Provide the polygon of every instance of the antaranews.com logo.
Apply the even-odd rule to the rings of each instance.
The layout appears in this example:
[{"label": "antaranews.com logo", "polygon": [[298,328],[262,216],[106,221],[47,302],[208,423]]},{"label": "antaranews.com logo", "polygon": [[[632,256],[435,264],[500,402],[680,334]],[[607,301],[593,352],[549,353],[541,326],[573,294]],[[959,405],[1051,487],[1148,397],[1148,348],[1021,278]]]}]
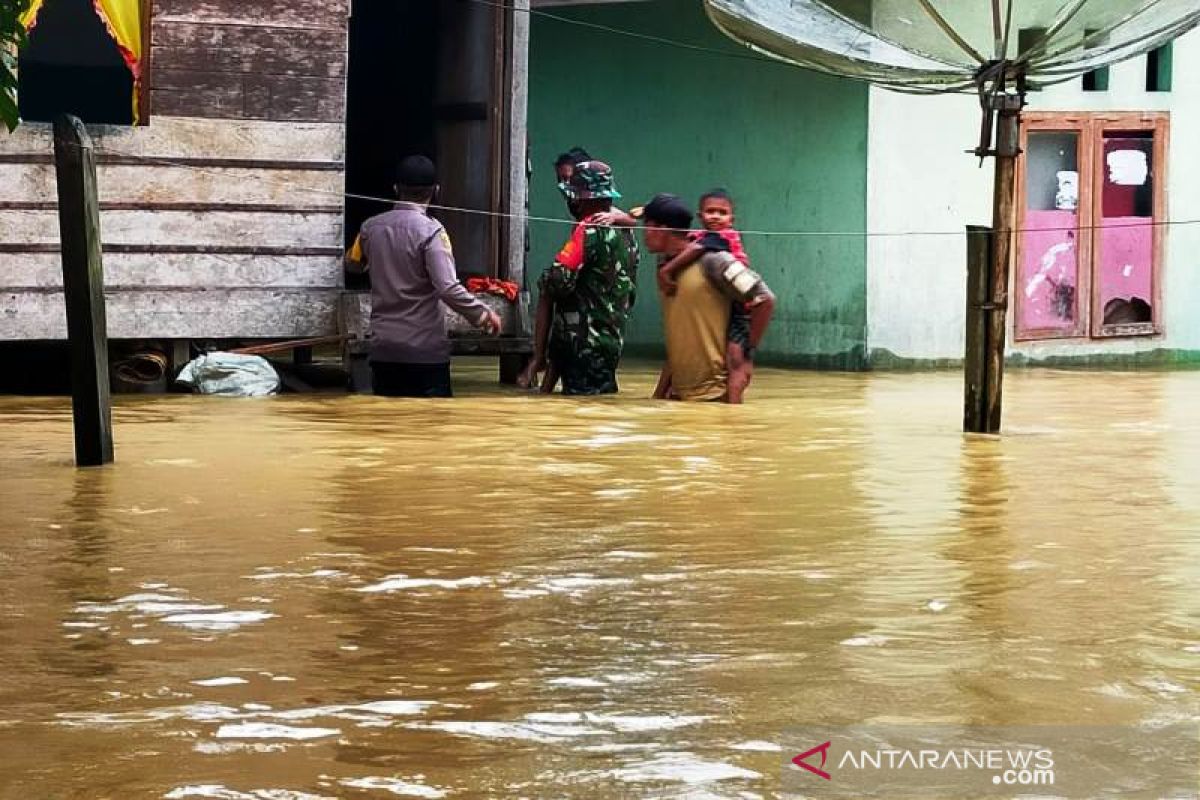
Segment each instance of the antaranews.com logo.
[{"label": "antaranews.com logo", "polygon": [[786,742],[790,760],[784,771],[784,789],[809,798],[863,797],[918,798],[925,800],[1049,795],[1058,798],[1200,798],[1200,726],[1195,723],[1154,728],[1080,726],[979,728],[971,727],[861,727],[841,730],[797,729],[790,732]]},{"label": "antaranews.com logo", "polygon": [[[1052,786],[1055,781],[1053,752],[1048,749],[923,749],[916,751],[904,749],[892,749],[856,750],[847,748],[842,754],[835,768],[839,771],[852,770],[900,771],[905,770],[980,770],[992,773],[991,780],[994,785],[1017,786]],[[824,780],[832,780],[832,773],[825,771],[833,741],[827,741],[795,756],[791,763]],[[818,757],[819,765],[812,763]]]}]

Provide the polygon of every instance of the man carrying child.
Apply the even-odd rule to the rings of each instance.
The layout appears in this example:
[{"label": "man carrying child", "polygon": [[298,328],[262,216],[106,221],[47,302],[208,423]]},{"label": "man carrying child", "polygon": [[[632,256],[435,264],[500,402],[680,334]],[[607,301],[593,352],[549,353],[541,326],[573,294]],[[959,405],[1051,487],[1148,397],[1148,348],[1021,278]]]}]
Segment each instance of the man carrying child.
[{"label": "man carrying child", "polygon": [[696,235],[690,232],[692,213],[680,199],[672,195],[657,195],[642,211],[647,247],[664,261],[659,273],[668,360],[655,393],[655,397],[697,401],[741,403],[752,374],[754,353],[766,331],[774,310],[774,296],[761,278],[748,268],[738,233],[733,228],[733,204],[726,192],[714,190],[703,197],[700,208],[706,231]]}]

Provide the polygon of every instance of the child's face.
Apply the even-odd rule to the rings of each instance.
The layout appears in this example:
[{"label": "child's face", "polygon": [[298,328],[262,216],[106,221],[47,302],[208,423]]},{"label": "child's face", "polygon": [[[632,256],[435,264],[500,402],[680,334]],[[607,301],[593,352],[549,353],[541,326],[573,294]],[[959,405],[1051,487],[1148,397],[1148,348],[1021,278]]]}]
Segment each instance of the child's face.
[{"label": "child's face", "polygon": [[734,215],[732,203],[728,199],[722,198],[707,198],[703,201],[700,211],[702,223],[705,229],[709,231],[721,231],[731,228],[734,222]]},{"label": "child's face", "polygon": [[573,165],[569,163],[565,163],[557,166],[556,169],[558,181],[560,183],[564,183],[570,180],[573,174],[574,169]]}]

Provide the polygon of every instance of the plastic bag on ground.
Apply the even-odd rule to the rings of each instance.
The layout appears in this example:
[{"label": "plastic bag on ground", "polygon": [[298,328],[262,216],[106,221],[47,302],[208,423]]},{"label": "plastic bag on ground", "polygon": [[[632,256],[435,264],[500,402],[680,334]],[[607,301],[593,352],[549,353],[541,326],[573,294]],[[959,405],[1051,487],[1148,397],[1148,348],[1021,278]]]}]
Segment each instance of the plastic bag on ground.
[{"label": "plastic bag on ground", "polygon": [[191,388],[199,394],[244,397],[270,396],[278,393],[280,386],[279,376],[269,362],[260,356],[217,352],[203,355],[187,364],[178,375],[177,382]]}]

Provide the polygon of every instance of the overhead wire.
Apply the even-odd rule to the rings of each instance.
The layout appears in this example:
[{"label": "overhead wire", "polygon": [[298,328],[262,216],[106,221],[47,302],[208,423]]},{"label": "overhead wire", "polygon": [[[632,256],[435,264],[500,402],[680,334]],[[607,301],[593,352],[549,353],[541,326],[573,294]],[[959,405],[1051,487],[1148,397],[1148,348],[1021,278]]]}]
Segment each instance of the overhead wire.
[{"label": "overhead wire", "polygon": [[[808,238],[885,238],[966,236],[967,230],[842,231],[770,230],[738,229],[742,236]],[[1088,225],[1053,227],[1019,228],[998,231],[1002,234],[1034,232],[1040,233],[1122,229],[1129,228],[1181,226],[1200,225],[1200,219],[1186,220],[1148,220],[1144,222],[1104,225]],[[568,226],[578,226],[578,220],[473,208],[435,203],[426,205],[431,210],[480,216]],[[359,193],[334,191],[307,186],[268,175],[264,175],[257,179],[298,193],[357,200],[393,206],[399,201],[394,198]],[[220,178],[228,178],[220,171],[237,167],[207,167],[164,157],[138,155],[97,144],[95,149],[101,153],[151,164],[188,169]],[[678,232],[691,232],[691,229],[666,229]]]}]

